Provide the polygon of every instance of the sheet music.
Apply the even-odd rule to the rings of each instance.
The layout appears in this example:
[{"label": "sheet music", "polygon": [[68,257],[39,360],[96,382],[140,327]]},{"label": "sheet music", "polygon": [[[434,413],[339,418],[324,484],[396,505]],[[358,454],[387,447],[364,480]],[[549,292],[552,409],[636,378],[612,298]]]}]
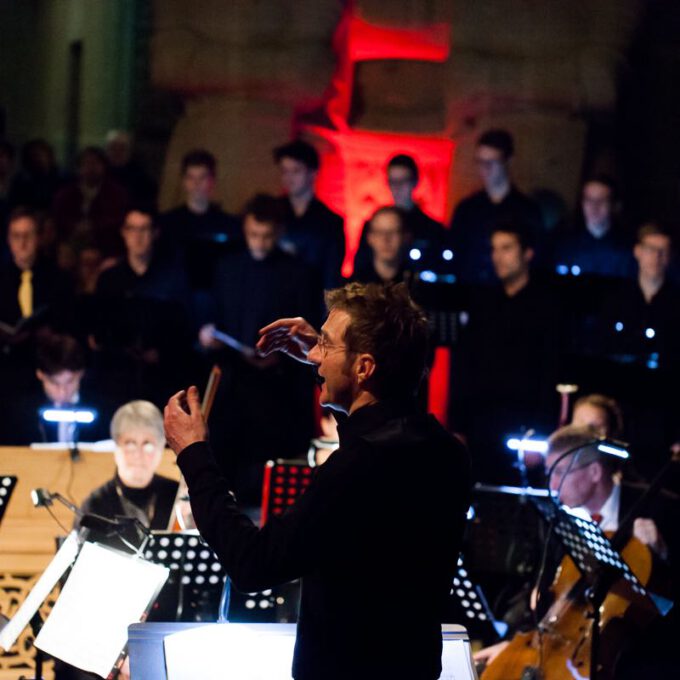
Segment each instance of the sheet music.
[{"label": "sheet music", "polygon": [[110,672],[127,642],[127,628],[131,623],[138,622],[168,577],[169,569],[126,554],[91,543],[85,543],[58,600],[35,642],[37,648],[78,668],[95,673],[105,678]]},{"label": "sheet music", "polygon": [[24,628],[42,604],[66,570],[74,561],[78,553],[78,544],[76,532],[71,532],[59,549],[52,560],[20,607],[0,634],[0,645],[5,651],[9,651]]},{"label": "sheet music", "polygon": [[442,657],[442,673],[439,680],[477,680],[477,675],[472,660],[469,642],[458,639],[448,639],[444,638],[443,642]]},{"label": "sheet music", "polygon": [[[168,680],[222,680],[226,678],[237,678],[241,680],[291,680],[293,651],[295,640],[295,624],[267,625],[225,623],[196,628],[168,636],[164,642]],[[219,650],[219,663],[217,663],[216,650]]]}]

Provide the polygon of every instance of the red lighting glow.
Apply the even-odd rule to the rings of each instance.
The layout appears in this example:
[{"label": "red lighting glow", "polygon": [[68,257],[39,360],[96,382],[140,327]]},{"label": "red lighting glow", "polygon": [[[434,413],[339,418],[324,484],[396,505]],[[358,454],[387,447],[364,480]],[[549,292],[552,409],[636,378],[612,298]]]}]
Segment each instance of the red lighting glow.
[{"label": "red lighting glow", "polygon": [[[293,127],[294,134],[303,136],[316,146],[321,156],[321,167],[317,181],[317,195],[335,211],[344,216],[347,248],[342,272],[344,276],[351,276],[354,258],[364,223],[377,208],[392,203],[392,197],[385,179],[385,168],[392,155],[403,153],[412,156],[420,167],[420,181],[414,197],[423,210],[436,219],[445,222],[448,214],[447,198],[450,173],[456,144],[447,136],[394,133],[352,129],[348,123],[357,62],[390,59],[445,62],[450,54],[450,25],[435,24],[417,29],[398,29],[372,25],[355,14],[354,2],[349,2],[335,33],[333,43],[337,58],[336,72],[326,93],[321,109],[314,114],[307,110],[299,109]],[[429,404],[431,411],[444,423],[448,388],[448,350],[439,350],[430,377]]]}]

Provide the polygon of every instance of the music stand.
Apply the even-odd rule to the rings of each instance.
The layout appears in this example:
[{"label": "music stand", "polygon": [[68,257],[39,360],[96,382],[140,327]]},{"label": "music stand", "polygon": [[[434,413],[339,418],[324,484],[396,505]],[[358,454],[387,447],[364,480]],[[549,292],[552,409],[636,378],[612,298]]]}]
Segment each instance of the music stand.
[{"label": "music stand", "polygon": [[77,668],[106,677],[123,662],[127,641],[127,629],[130,624],[143,620],[168,577],[168,569],[130,554],[86,541],[81,547],[76,560],[57,600],[34,643],[42,651]]},{"label": "music stand", "polygon": [[3,517],[17,483],[17,476],[3,475],[0,478],[0,522]]},{"label": "music stand", "polygon": [[449,614],[453,620],[465,622],[465,626],[471,637],[487,641],[504,636],[508,628],[507,624],[496,620],[491,610],[481,587],[472,580],[461,556],[458,561],[456,571],[450,591],[451,599],[451,608]]},{"label": "music stand", "polygon": [[11,619],[0,621],[0,648],[9,651],[26,625],[30,625],[34,636],[34,646],[36,650],[35,661],[35,680],[42,680],[43,656],[41,651],[35,644],[43,623],[39,613],[39,608],[64,574],[71,566],[78,555],[79,545],[76,532],[72,532],[62,543],[57,552]]},{"label": "music stand", "polygon": [[226,574],[216,555],[208,545],[198,534],[178,532],[154,531],[145,548],[145,559],[170,569],[170,576],[152,611],[152,620],[164,615],[176,621],[216,621],[220,613],[220,605],[223,589],[226,589],[226,597],[228,602],[229,584],[225,584]]},{"label": "music stand", "polygon": [[292,623],[297,620],[300,596],[300,580],[296,580],[261,591],[244,593],[232,588],[229,611],[229,623]]},{"label": "music stand", "polygon": [[465,554],[467,564],[474,572],[480,571],[507,576],[518,576],[525,579],[533,573],[538,561],[542,530],[537,516],[531,505],[527,502],[527,498],[534,494],[539,494],[543,497],[547,496],[547,491],[527,488],[507,486],[496,486],[477,484],[473,489],[472,516],[466,527]]},{"label": "music stand", "polygon": [[261,522],[263,526],[269,517],[282,514],[286,509],[294,504],[297,499],[306,489],[311,482],[313,469],[306,460],[290,460],[278,459],[274,461],[266,461],[263,482],[261,514]]},{"label": "music stand", "polygon": [[415,276],[411,289],[412,296],[416,301],[426,312],[433,345],[437,347],[454,347],[458,342],[462,327],[466,324],[465,303],[460,286],[455,284],[455,277],[448,275],[437,275],[432,272],[421,272]]},{"label": "music stand", "polygon": [[618,595],[643,607],[665,615],[671,607],[664,607],[661,599],[654,598],[639,581],[630,568],[611,544],[597,523],[557,505],[552,497],[543,498],[532,495],[532,502],[539,512],[548,522],[562,547],[574,562],[588,587],[586,594],[592,609],[590,679],[596,679],[598,675],[599,641],[601,607],[610,590]]}]

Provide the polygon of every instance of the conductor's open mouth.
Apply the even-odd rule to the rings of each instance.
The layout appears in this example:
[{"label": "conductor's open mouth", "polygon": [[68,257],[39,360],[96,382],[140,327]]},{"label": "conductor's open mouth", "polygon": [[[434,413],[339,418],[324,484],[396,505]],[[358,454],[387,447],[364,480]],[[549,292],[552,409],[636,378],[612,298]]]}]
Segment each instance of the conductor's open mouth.
[{"label": "conductor's open mouth", "polygon": [[317,384],[317,385],[321,386],[325,382],[325,378],[324,378],[317,372],[315,372],[315,380]]}]

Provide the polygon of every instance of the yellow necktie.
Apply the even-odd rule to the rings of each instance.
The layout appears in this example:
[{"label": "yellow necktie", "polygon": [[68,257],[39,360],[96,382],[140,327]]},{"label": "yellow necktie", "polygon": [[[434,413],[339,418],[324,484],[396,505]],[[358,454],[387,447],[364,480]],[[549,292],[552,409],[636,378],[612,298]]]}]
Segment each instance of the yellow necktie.
[{"label": "yellow necktie", "polygon": [[33,311],[33,297],[32,274],[32,270],[25,270],[21,272],[21,281],[18,292],[18,301],[22,315],[24,318],[32,316]]}]

